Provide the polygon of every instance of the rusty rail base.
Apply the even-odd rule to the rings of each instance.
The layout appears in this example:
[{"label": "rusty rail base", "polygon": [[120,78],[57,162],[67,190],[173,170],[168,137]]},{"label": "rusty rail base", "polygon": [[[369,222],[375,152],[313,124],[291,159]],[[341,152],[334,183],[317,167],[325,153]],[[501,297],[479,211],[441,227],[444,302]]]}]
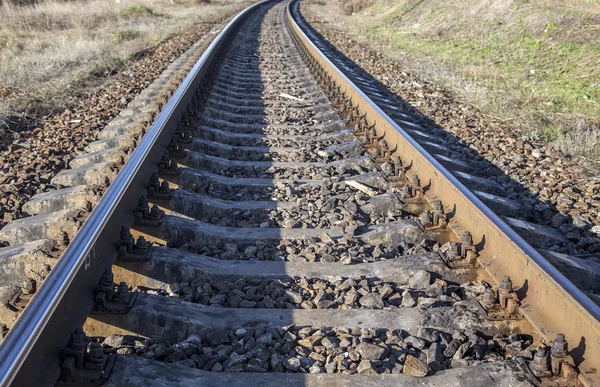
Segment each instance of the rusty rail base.
[{"label": "rusty rail base", "polygon": [[565,334],[570,343],[570,353],[574,358],[580,370],[579,379],[586,386],[600,385],[600,308],[587,297],[488,208],[418,144],[347,77],[313,44],[295,21],[292,12],[298,1],[294,0],[287,7],[286,22],[301,49],[319,65],[367,120],[368,124],[374,126],[378,135],[386,140],[388,145],[409,169],[408,174],[417,175],[424,186],[428,187],[427,196],[441,199],[446,209],[452,211],[451,228],[469,230],[473,236],[474,243],[479,246],[479,262],[498,285],[504,276],[510,276],[518,291],[525,295],[522,301],[522,312],[549,344],[559,332]]}]

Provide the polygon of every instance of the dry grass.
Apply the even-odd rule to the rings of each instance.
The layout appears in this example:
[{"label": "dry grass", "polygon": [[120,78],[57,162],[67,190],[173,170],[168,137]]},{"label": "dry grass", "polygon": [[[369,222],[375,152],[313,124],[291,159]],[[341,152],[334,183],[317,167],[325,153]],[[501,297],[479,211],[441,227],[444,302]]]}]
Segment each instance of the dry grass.
[{"label": "dry grass", "polygon": [[360,11],[374,4],[377,0],[337,0],[336,2],[338,7],[347,15],[351,15]]},{"label": "dry grass", "polygon": [[330,22],[342,28],[360,40],[367,42],[393,58],[401,61],[408,70],[450,90],[491,117],[510,122],[527,136],[549,142],[567,153],[599,159],[598,145],[575,143],[590,133],[600,132],[600,30],[600,2],[595,0],[540,0],[536,1],[518,0],[376,0],[351,16],[339,7],[339,0],[319,1],[308,0],[311,7]]},{"label": "dry grass", "polygon": [[562,134],[553,142],[552,146],[566,154],[573,155],[582,155],[594,160],[600,160],[600,131],[597,127],[593,128],[584,121],[581,120],[576,123],[576,127]]},{"label": "dry grass", "polygon": [[141,52],[216,15],[231,9],[242,0],[213,0],[211,4],[188,0],[176,0],[174,5],[167,0],[145,0],[123,1],[119,4],[109,0],[70,1],[66,2],[50,0],[29,5],[15,5],[11,3],[0,3],[0,129],[18,131],[34,123],[41,115],[50,114],[68,107],[76,96],[112,74]]}]

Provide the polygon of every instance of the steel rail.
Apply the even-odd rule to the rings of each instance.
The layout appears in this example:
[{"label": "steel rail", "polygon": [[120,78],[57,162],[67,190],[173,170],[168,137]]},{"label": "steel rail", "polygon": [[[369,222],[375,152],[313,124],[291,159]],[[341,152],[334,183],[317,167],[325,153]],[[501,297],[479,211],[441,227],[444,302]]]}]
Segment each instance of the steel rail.
[{"label": "steel rail", "polygon": [[458,229],[470,230],[474,241],[480,241],[483,246],[479,251],[479,262],[493,279],[499,283],[505,275],[509,275],[515,284],[521,284],[521,292],[525,291],[521,309],[526,318],[535,326],[548,342],[554,340],[556,333],[564,333],[570,344],[571,354],[575,359],[580,370],[579,380],[585,385],[591,386],[600,385],[600,325],[600,308],[492,211],[382,110],[311,41],[295,20],[297,13],[297,0],[291,0],[287,7],[286,22],[300,47],[318,63],[366,118],[368,123],[376,128],[377,135],[385,137],[389,147],[401,158],[403,165],[410,166],[409,173],[418,175],[423,185],[428,185],[427,194],[442,200],[445,207],[453,209],[452,225]]},{"label": "steel rail", "polygon": [[183,112],[198,84],[220,49],[224,47],[251,12],[270,0],[265,0],[248,7],[233,18],[211,43],[176,90],[83,225],[16,323],[0,346],[0,386],[32,386],[53,385],[60,372],[59,350],[66,345],[70,334],[75,328],[82,326],[92,306],[94,289],[105,267],[110,266],[115,258],[120,226],[124,221],[133,219],[132,212],[153,170],[163,154],[169,139],[180,120]]}]

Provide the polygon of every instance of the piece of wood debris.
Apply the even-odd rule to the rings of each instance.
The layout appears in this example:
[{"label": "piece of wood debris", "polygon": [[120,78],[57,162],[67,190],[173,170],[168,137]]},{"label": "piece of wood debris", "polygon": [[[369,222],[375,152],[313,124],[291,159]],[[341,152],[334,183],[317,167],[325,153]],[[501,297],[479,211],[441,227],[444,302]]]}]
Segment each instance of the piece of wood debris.
[{"label": "piece of wood debris", "polygon": [[305,102],[306,101],[302,99],[291,95],[286,93],[280,93],[280,97],[286,98],[301,102]]},{"label": "piece of wood debris", "polygon": [[379,193],[377,191],[372,189],[364,184],[361,183],[354,180],[347,180],[346,179],[345,184],[359,190],[364,193],[365,193],[370,196],[375,196]]}]

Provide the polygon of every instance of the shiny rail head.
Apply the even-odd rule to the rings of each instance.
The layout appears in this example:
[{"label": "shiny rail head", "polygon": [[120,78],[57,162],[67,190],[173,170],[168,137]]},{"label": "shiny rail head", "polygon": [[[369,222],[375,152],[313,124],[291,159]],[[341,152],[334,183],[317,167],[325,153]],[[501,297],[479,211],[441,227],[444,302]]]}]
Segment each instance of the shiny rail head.
[{"label": "shiny rail head", "polygon": [[385,133],[388,146],[398,145],[397,152],[422,180],[429,180],[434,196],[446,198],[458,211],[457,221],[466,229],[472,231],[475,238],[486,242],[480,261],[492,278],[499,282],[506,275],[518,279],[517,283],[527,285],[528,289],[525,315],[550,342],[558,332],[565,332],[572,342],[577,343],[582,341],[586,343],[585,353],[579,354],[580,378],[585,385],[594,385],[600,381],[597,371],[600,367],[600,308],[492,211],[383,111],[314,44],[296,21],[299,12],[297,0],[292,0],[287,6],[286,21],[290,29],[295,35],[298,43],[304,46],[323,68],[359,108],[370,124],[377,128],[378,133]]}]

